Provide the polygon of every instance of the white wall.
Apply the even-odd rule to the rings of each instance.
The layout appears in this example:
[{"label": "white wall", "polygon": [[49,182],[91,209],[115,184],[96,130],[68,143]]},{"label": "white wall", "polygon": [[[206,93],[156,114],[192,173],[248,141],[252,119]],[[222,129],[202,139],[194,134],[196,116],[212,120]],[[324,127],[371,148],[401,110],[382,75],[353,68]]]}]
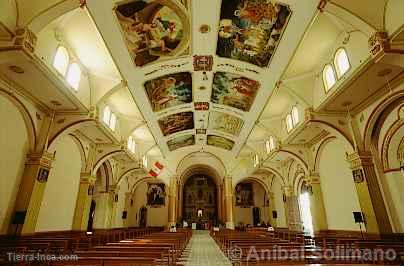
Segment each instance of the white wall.
[{"label": "white wall", "polygon": [[81,166],[81,157],[77,146],[70,136],[62,136],[56,143],[51,146],[50,151],[56,151],[55,161],[53,163],[45,190],[43,199],[36,227],[36,231],[50,231],[71,230],[77,195],[79,187]]},{"label": "white wall", "polygon": [[[168,223],[168,187],[166,184],[166,194],[165,205],[164,207],[156,208],[147,207],[147,226],[166,226]],[[135,191],[134,200],[134,204],[133,209],[131,213],[136,216],[137,213],[136,226],[140,225],[139,224],[140,218],[140,208],[147,205],[147,180],[138,185]]]},{"label": "white wall", "polygon": [[[264,207],[264,201],[265,189],[259,184],[255,182],[251,182],[253,183],[254,203],[254,207],[259,207],[260,209],[261,217],[261,221],[267,223],[268,221],[268,207]],[[240,223],[253,225],[253,207],[246,208],[242,208],[237,206],[234,206],[234,222],[236,226]],[[250,181],[245,181],[248,182]]]},{"label": "white wall", "polygon": [[26,155],[28,151],[28,137],[22,116],[16,106],[3,96],[0,96],[0,119],[1,123],[0,138],[0,167],[1,171],[0,182],[0,234],[6,233],[12,214],[16,197],[18,192],[19,186],[23,172]]},{"label": "white wall", "polygon": [[396,226],[396,232],[403,233],[404,233],[404,193],[403,195],[404,187],[404,174],[401,172],[396,171],[396,172],[385,173],[385,175],[389,189],[390,190],[393,203],[395,209],[400,223],[400,227]]},{"label": "white wall", "polygon": [[287,227],[286,215],[285,210],[285,205],[283,201],[283,194],[281,184],[277,177],[275,178],[271,188],[272,192],[274,193],[275,209],[277,212],[277,220],[276,218],[277,227]]},{"label": "white wall", "polygon": [[346,151],[350,152],[350,148],[346,142],[338,139],[330,142],[325,146],[320,156],[319,170],[322,190],[328,225],[328,229],[333,230],[359,230],[358,225],[354,223],[352,211],[361,211],[351,171],[348,163],[345,158],[345,153]]}]

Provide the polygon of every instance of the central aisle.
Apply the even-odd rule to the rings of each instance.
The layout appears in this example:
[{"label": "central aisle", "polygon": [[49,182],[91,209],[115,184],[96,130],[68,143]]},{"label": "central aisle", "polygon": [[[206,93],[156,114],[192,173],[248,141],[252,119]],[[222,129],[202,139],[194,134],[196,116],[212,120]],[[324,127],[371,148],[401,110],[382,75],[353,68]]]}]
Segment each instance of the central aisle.
[{"label": "central aisle", "polygon": [[208,266],[219,265],[232,265],[228,258],[226,257],[209,234],[209,231],[205,231],[195,230],[185,252],[182,265],[186,265],[193,266],[195,265],[200,266],[204,265]]}]

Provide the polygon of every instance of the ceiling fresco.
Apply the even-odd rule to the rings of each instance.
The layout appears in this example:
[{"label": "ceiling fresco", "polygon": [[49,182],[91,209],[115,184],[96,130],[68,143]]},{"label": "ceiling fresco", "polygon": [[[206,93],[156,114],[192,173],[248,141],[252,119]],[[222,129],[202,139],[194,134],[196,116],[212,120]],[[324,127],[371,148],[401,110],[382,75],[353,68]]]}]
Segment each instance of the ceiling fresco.
[{"label": "ceiling fresco", "polygon": [[273,4],[270,0],[222,0],[217,48],[216,52],[219,56],[247,62],[262,67],[266,67],[274,53],[289,19],[291,12],[288,7],[278,3]]},{"label": "ceiling fresco", "polygon": [[192,102],[192,78],[190,72],[182,72],[180,73],[170,74],[146,82],[144,86],[150,103],[154,112],[160,111],[164,109]]},{"label": "ceiling fresco", "polygon": [[181,148],[193,145],[195,144],[195,135],[186,135],[182,136],[176,137],[168,141],[167,140],[167,145],[170,151],[173,151],[178,149]]},{"label": "ceiling fresco", "polygon": [[246,112],[249,111],[255,99],[257,92],[260,87],[260,83],[240,75],[222,72],[217,72],[214,74],[211,100],[213,103],[226,105],[235,108],[239,109]]},{"label": "ceiling fresco", "polygon": [[213,130],[217,130],[230,134],[237,136],[239,135],[244,123],[243,120],[233,115],[228,114],[214,111],[210,113],[209,120],[209,129]]},{"label": "ceiling fresco", "polygon": [[186,130],[194,129],[194,113],[190,111],[189,112],[185,112],[177,113],[170,115],[169,115],[158,120],[158,123],[162,132],[164,136],[167,136],[181,131]]},{"label": "ceiling fresco", "polygon": [[235,143],[235,142],[227,138],[215,135],[208,135],[207,138],[207,144],[213,146],[227,150],[231,151],[232,150]]},{"label": "ceiling fresco", "polygon": [[181,8],[176,5],[166,1],[156,1],[145,0],[141,1],[131,1],[127,3],[121,4],[116,7],[115,12],[119,22],[126,45],[133,60],[137,66],[142,66],[165,57],[173,57],[181,53],[187,48],[189,39],[189,26],[186,17]]}]

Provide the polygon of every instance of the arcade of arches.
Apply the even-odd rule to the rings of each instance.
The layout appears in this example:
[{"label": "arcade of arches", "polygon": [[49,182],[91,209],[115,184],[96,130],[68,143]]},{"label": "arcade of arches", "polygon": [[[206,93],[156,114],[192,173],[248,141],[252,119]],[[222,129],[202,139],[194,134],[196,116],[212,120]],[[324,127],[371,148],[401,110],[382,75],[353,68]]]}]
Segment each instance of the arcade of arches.
[{"label": "arcade of arches", "polygon": [[[370,233],[404,233],[404,21],[402,0],[284,0],[279,2],[266,0],[142,1],[86,0],[7,0],[0,3],[0,212],[0,234],[29,234],[35,232],[103,229],[129,227],[182,226],[184,221],[204,229],[218,224],[228,228],[266,223],[275,227],[314,232],[325,231],[359,231],[352,212],[363,212],[366,231]],[[268,11],[253,15],[257,7]]]}]

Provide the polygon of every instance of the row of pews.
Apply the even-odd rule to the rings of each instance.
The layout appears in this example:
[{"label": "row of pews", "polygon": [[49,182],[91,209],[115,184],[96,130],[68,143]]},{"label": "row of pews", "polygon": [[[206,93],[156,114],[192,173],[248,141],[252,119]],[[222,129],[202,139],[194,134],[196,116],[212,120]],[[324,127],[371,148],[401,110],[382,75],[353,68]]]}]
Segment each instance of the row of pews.
[{"label": "row of pews", "polygon": [[211,235],[222,250],[234,265],[306,264],[326,264],[333,265],[337,264],[404,265],[404,236],[399,234],[394,234],[386,236],[368,235],[369,234],[362,235],[355,232],[344,232],[340,231],[328,232],[324,232],[311,236],[306,235],[300,232],[295,232],[285,229],[281,229],[269,232],[264,228],[253,228],[246,231],[228,230],[222,230],[219,232],[211,231]]},{"label": "row of pews", "polygon": [[163,231],[163,228],[129,228],[125,229],[97,230],[91,235],[81,232],[38,233],[17,238],[9,237],[0,237],[0,265],[53,265],[58,266],[91,265],[134,265],[138,266],[147,265],[174,265],[177,261],[192,235],[192,230],[179,230],[176,232],[171,232]]}]

